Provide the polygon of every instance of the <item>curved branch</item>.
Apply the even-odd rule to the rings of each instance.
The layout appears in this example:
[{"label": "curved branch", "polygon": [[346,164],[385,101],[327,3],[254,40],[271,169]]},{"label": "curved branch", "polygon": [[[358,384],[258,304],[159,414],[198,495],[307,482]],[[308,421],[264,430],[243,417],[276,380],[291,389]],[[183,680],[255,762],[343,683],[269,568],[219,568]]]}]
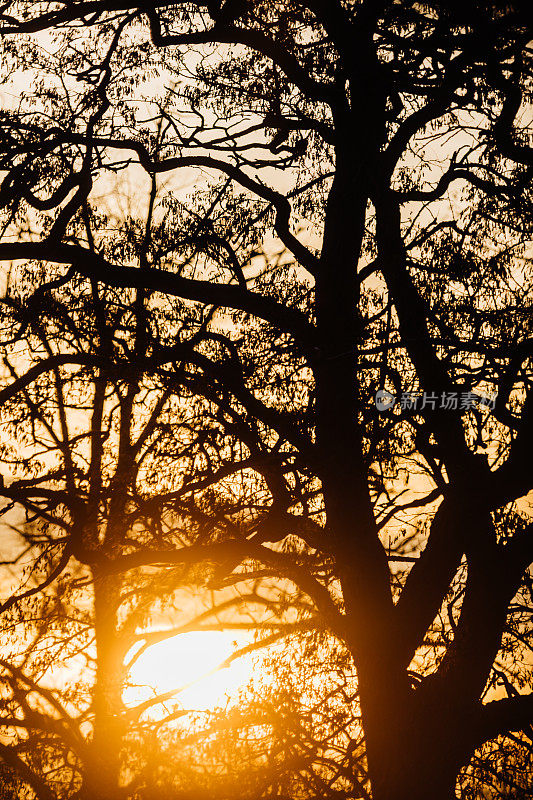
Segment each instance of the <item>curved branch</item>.
[{"label": "curved branch", "polygon": [[236,566],[243,561],[252,559],[273,567],[281,577],[288,578],[313,600],[328,626],[343,639],[347,634],[344,618],[326,587],[322,584],[305,568],[294,563],[293,557],[250,542],[233,540],[205,545],[192,545],[186,548],[159,550],[144,549],[133,553],[101,562],[100,568],[104,574],[114,574],[149,565],[176,565],[197,563],[203,561],[223,562],[234,561]]},{"label": "curved branch", "polygon": [[108,285],[123,288],[142,288],[202,303],[244,311],[288,332],[307,345],[315,341],[315,328],[308,320],[305,314],[296,309],[284,306],[271,299],[233,285],[227,285],[186,278],[160,269],[140,270],[134,267],[128,267],[112,264],[100,255],[80,246],[45,241],[39,242],[0,243],[0,261],[31,259],[71,265],[80,274]]},{"label": "curved branch", "polygon": [[171,46],[185,46],[214,43],[225,44],[241,44],[265,56],[275,63],[284,73],[288,79],[302,91],[308,98],[330,104],[337,101],[337,94],[334,87],[322,84],[314,80],[298,61],[286,48],[259,31],[241,28],[233,24],[223,24],[217,23],[210,29],[191,33],[173,34],[162,34],[160,21],[154,10],[150,9],[145,12],[150,22],[151,34],[153,44],[159,47]]}]

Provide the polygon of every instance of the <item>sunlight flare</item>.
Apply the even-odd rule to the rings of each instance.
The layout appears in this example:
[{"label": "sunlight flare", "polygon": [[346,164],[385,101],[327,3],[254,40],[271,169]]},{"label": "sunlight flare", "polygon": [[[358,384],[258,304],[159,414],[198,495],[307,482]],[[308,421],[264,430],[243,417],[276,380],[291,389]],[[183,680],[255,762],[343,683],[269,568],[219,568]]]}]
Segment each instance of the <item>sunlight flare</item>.
[{"label": "sunlight flare", "polygon": [[[248,643],[244,640],[237,640],[234,634],[216,631],[184,633],[153,645],[140,656],[131,669],[129,686],[124,693],[124,700],[129,707],[154,697],[176,691],[175,695],[168,701],[171,705],[177,703],[185,709],[193,711],[204,711],[225,705],[228,698],[237,695],[253,675],[253,657],[248,654],[230,663],[226,662],[234,652]],[[160,717],[164,714],[163,706],[159,703],[151,709],[150,714]]]}]

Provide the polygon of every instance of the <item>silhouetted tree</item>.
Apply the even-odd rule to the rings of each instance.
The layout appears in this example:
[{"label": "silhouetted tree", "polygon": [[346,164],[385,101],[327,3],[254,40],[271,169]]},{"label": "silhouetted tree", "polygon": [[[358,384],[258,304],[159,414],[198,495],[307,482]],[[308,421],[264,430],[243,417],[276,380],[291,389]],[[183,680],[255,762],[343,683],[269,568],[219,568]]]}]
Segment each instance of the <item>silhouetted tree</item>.
[{"label": "silhouetted tree", "polygon": [[[20,546],[5,563],[15,574],[4,578],[11,592],[1,605],[3,642],[0,666],[3,690],[0,722],[5,738],[4,757],[40,797],[117,798],[123,790],[136,797],[152,797],[162,780],[157,769],[166,753],[156,733],[188,713],[186,709],[167,710],[177,689],[127,707],[122,698],[131,668],[150,645],[191,630],[264,629],[274,641],[285,630],[296,631],[300,623],[284,621],[286,607],[298,601],[301,611],[309,605],[281,584],[261,591],[255,579],[246,591],[237,591],[216,577],[209,544],[227,556],[225,541],[234,541],[242,510],[234,517],[234,489],[225,480],[235,469],[240,440],[218,424],[219,406],[200,399],[191,389],[210,380],[202,373],[220,340],[207,332],[204,315],[139,290],[102,291],[96,282],[84,279],[66,287],[60,279],[34,290],[42,273],[36,264],[12,268],[1,310],[5,375],[1,396],[2,460],[7,475],[0,489],[6,516],[14,507],[24,514],[17,529]],[[129,216],[106,220],[125,249],[138,245],[141,253],[150,251],[155,199],[140,230]],[[115,561],[149,547],[186,553],[182,565],[116,570]],[[172,787],[195,786],[178,758],[171,771]],[[145,714],[167,702],[163,717],[155,722]],[[184,587],[196,587],[196,602],[184,602]],[[256,480],[247,480],[249,503],[257,497]],[[238,610],[245,602],[256,614],[239,619]],[[100,223],[87,217],[84,228],[90,233]],[[166,629],[151,623],[153,615],[167,621]],[[264,645],[261,640],[246,646],[247,653]],[[263,621],[265,607],[275,623]],[[198,414],[204,423],[196,428]]]},{"label": "silhouetted tree", "polygon": [[[144,354],[186,399],[187,423],[175,412],[176,442],[190,435],[203,458],[185,460],[172,511],[204,539],[133,541],[129,552],[110,547],[99,568],[104,577],[152,564],[217,563],[212,583],[227,586],[274,574],[295,588],[300,624],[317,620],[349,651],[355,665],[371,792],[374,800],[450,798],[459,772],[486,743],[516,734],[526,751],[533,708],[529,651],[531,643],[531,530],[524,498],[531,489],[531,271],[526,244],[531,222],[531,32],[525,3],[304,1],[117,3],[95,0],[66,4],[17,2],[2,8],[6,108],[1,119],[4,225],[0,259],[39,265],[43,283],[23,304],[28,318],[40,318],[54,292],[88,279],[104,297],[125,286],[173,305],[175,319],[156,327]],[[126,231],[110,224],[102,203],[114,173],[135,198]],[[166,175],[165,197],[149,229],[142,228],[143,208],[152,207]],[[375,407],[377,390],[404,396],[393,409]],[[499,748],[482,764],[507,780]],[[183,367],[166,370],[157,361],[169,349]],[[498,397],[493,409],[475,401],[474,390]],[[122,356],[135,369],[139,353],[124,345]],[[499,683],[508,696],[490,700]],[[423,402],[407,394],[426,392]]]},{"label": "silhouetted tree", "polygon": [[[18,529],[25,546],[12,560],[19,581],[2,605],[4,641],[1,665],[4,694],[0,723],[12,740],[2,748],[6,761],[21,766],[28,760],[24,778],[42,797],[62,796],[76,788],[79,797],[116,797],[127,756],[127,737],[134,740],[141,716],[156,703],[155,699],[127,709],[121,698],[135,654],[126,655],[134,647],[166,638],[161,632],[143,638],[154,605],[172,601],[173,593],[185,583],[187,568],[164,568],[162,572],[106,574],[106,561],[148,544],[168,547],[201,542],[204,524],[188,522],[185,529],[179,510],[180,497],[191,474],[196,476],[199,500],[202,466],[214,432],[196,437],[189,423],[190,409],[155,370],[162,365],[179,370],[174,358],[181,348],[191,352],[195,344],[177,343],[184,329],[160,303],[152,319],[142,292],[108,292],[103,297],[95,284],[84,280],[74,294],[63,288],[49,292],[37,315],[28,316],[26,303],[15,288],[34,286],[32,268],[24,268],[20,281],[14,275],[3,305],[3,323],[17,334],[2,352],[9,380],[2,392],[3,449],[1,456],[10,477],[0,490],[7,503],[6,512],[15,505],[25,513],[25,524]],[[151,347],[155,325],[170,325],[173,343],[155,357]],[[190,622],[186,614],[177,615],[182,627]],[[206,583],[199,572],[192,580]],[[225,605],[233,605],[226,591]]]}]

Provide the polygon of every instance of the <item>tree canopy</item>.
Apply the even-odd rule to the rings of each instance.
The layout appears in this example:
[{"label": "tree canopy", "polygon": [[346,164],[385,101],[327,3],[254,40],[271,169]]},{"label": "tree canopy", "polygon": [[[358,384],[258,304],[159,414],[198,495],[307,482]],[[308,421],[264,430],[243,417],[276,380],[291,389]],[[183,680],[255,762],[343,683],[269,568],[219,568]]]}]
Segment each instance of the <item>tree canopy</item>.
[{"label": "tree canopy", "polygon": [[[18,0],[1,8],[0,198],[5,289],[1,305],[3,496],[7,521],[16,512],[26,548],[9,559],[16,578],[1,606],[7,643],[3,669],[0,752],[10,776],[47,800],[202,796],[327,797],[401,800],[529,796],[533,713],[531,676],[532,532],[528,494],[533,489],[530,451],[533,440],[531,214],[531,33],[527,3],[336,0],[230,0],[215,2],[81,0],[67,3]],[[209,604],[167,634],[208,626],[256,632],[249,649],[290,641],[293,677],[278,650],[271,656],[279,681],[195,735],[147,722],[121,700],[132,645],[152,642],[151,615],[185,588]],[[160,765],[183,747],[200,747],[209,779],[201,785],[187,771],[164,786]],[[86,665],[69,688],[47,686],[46,672],[53,660],[81,657]],[[147,741],[161,749],[150,761]]]}]

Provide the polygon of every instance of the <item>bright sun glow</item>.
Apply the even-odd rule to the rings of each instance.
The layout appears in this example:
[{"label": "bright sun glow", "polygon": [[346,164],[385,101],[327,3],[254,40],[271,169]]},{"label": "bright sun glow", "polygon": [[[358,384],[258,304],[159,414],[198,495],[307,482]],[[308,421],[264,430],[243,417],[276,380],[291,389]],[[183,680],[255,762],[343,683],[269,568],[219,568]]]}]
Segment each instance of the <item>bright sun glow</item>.
[{"label": "bright sun glow", "polygon": [[[253,660],[250,654],[232,662],[230,666],[216,671],[219,666],[238,648],[248,643],[238,640],[236,648],[234,635],[222,632],[189,632],[154,645],[137,660],[129,675],[133,686],[124,692],[124,700],[129,707],[156,695],[182,688],[169,703],[178,702],[184,709],[202,711],[225,704],[227,696],[235,696],[240,688],[246,684],[252,675]],[[161,707],[155,713],[162,715]]]}]

